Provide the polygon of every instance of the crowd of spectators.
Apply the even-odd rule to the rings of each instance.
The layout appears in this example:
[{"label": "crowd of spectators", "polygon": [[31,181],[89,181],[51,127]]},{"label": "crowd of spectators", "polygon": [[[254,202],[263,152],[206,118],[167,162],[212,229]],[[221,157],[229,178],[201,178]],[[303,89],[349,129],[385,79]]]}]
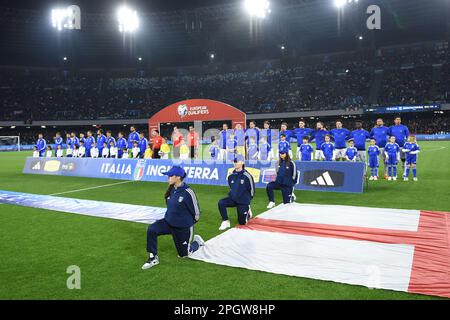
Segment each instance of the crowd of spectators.
[{"label": "crowd of spectators", "polygon": [[[71,71],[29,70],[1,70],[0,75],[0,120],[18,120],[29,121],[38,120],[147,118],[160,109],[176,101],[193,98],[206,98],[226,102],[248,113],[309,111],[313,110],[356,109],[370,105],[419,104],[434,102],[449,102],[450,58],[448,47],[442,45],[426,49],[403,48],[379,50],[371,54],[351,53],[334,56],[323,55],[310,61],[300,60],[275,68],[268,67],[258,71],[236,71],[223,73],[196,75],[162,76],[115,76],[105,73],[76,74]],[[379,90],[373,94],[375,74],[378,69],[382,70]]]}]

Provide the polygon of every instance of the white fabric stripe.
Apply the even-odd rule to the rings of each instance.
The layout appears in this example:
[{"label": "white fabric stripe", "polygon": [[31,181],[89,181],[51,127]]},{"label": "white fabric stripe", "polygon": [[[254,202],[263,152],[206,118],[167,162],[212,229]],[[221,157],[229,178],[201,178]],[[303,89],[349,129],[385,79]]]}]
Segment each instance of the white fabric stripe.
[{"label": "white fabric stripe", "polygon": [[292,179],[294,180],[297,172],[296,167],[296,165],[294,161],[291,161],[291,162],[293,165],[293,175]]},{"label": "white fabric stripe", "polygon": [[121,220],[137,222],[149,224],[164,217],[166,208],[144,206],[109,202],[60,197],[52,196],[13,192],[0,190],[0,203],[30,207],[63,212],[72,213],[103,218],[107,218]]},{"label": "white fabric stripe", "polygon": [[360,207],[354,206],[328,205],[308,204],[293,203],[288,205],[280,205],[257,216],[259,217],[269,219],[299,222],[338,225],[356,227],[376,228],[385,229],[407,231],[417,231],[420,217],[420,210],[410,210],[379,208]]},{"label": "white fabric stripe", "polygon": [[389,244],[374,242],[327,238],[240,229],[234,228],[206,242],[206,245],[193,254],[190,258],[221,265],[231,266],[280,274],[318,279],[377,288],[407,291],[410,279],[414,250],[414,246],[398,244]]},{"label": "white fabric stripe", "polygon": [[246,172],[244,172],[244,175],[247,176],[250,181],[251,189],[251,195],[253,198],[254,194],[254,182],[253,178],[250,173]]},{"label": "white fabric stripe", "polygon": [[195,213],[195,220],[199,220],[200,214],[199,206],[198,205],[198,201],[195,194],[193,190],[189,188],[186,189],[186,190],[191,196],[193,202]]}]

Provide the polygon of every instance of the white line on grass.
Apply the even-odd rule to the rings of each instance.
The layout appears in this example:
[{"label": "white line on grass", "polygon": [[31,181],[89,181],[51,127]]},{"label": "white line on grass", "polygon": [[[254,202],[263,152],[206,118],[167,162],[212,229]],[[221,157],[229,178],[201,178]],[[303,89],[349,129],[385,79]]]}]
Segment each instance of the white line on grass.
[{"label": "white line on grass", "polygon": [[442,147],[429,149],[424,149],[427,151],[436,151],[448,148],[443,146]]},{"label": "white line on grass", "polygon": [[94,189],[106,187],[122,184],[134,182],[134,180],[131,180],[127,181],[123,181],[115,183],[108,184],[97,186],[85,188],[73,190],[56,193],[50,194],[48,195],[52,196],[64,194],[77,192]]}]

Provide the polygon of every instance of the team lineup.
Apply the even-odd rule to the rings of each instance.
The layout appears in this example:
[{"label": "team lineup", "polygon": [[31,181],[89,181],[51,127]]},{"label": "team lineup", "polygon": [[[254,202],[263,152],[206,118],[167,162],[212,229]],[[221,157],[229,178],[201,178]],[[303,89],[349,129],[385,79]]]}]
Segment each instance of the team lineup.
[{"label": "team lineup", "polygon": [[[189,130],[186,136],[175,126],[170,139],[162,137],[157,129],[153,131],[150,140],[145,137],[143,132],[138,133],[134,126],[130,126],[130,132],[126,140],[122,131],[118,133],[117,140],[108,129],[105,136],[103,129],[98,129],[96,138],[92,131],[80,133],[78,138],[75,132],[67,133],[65,142],[60,133],[56,133],[53,146],[47,143],[42,134],[38,134],[38,139],[34,148],[33,157],[77,157],[110,158],[197,159],[219,160],[233,162],[237,159],[244,160],[275,161],[278,157],[278,153],[283,152],[287,153],[290,159],[302,161],[357,161],[365,163],[369,167],[369,180],[378,180],[380,164],[384,164],[383,177],[388,180],[397,180],[397,166],[401,162],[403,179],[407,181],[412,171],[413,180],[417,182],[417,154],[421,151],[414,136],[410,134],[408,127],[402,124],[400,117],[396,117],[392,126],[386,127],[380,117],[370,132],[364,129],[360,121],[355,121],[355,129],[351,131],[343,126],[341,120],[336,120],[334,129],[326,129],[322,122],[316,122],[316,129],[308,128],[303,120],[300,120],[297,128],[289,130],[286,123],[282,123],[279,130],[270,128],[270,121],[265,121],[262,129],[258,128],[255,121],[249,121],[249,127],[245,129],[238,123],[233,130],[224,123],[221,131],[216,130],[206,142],[205,138],[202,143],[210,143],[206,150],[207,154],[201,155],[200,148],[201,138],[192,125]],[[295,159],[292,145],[296,141],[297,145]],[[315,141],[315,149],[311,143]]]}]

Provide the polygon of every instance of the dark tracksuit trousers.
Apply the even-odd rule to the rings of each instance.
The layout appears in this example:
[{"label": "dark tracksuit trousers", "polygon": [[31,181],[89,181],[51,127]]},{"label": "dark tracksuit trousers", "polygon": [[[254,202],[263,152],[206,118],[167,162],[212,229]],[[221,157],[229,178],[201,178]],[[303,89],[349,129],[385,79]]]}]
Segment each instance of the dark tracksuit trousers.
[{"label": "dark tracksuit trousers", "polygon": [[249,218],[249,214],[248,213],[249,209],[249,205],[247,204],[239,204],[237,203],[229,197],[221,199],[218,203],[218,205],[219,211],[223,221],[224,221],[228,220],[227,209],[225,208],[230,207],[236,207],[237,209],[238,219],[238,223],[241,225],[245,225],[247,222]]},{"label": "dark tracksuit trousers", "polygon": [[197,242],[191,242],[193,234],[193,226],[186,228],[180,228],[174,227],[169,225],[165,219],[161,219],[149,225],[147,231],[147,252],[157,255],[157,237],[160,235],[166,235],[171,234],[179,256],[183,257],[187,256],[190,252],[195,252],[199,246]]},{"label": "dark tracksuit trousers", "polygon": [[269,200],[269,201],[274,202],[274,191],[272,190],[281,190],[284,204],[292,202],[291,201],[291,195],[293,190],[293,186],[287,186],[279,183],[275,181],[268,183],[266,189]]}]

